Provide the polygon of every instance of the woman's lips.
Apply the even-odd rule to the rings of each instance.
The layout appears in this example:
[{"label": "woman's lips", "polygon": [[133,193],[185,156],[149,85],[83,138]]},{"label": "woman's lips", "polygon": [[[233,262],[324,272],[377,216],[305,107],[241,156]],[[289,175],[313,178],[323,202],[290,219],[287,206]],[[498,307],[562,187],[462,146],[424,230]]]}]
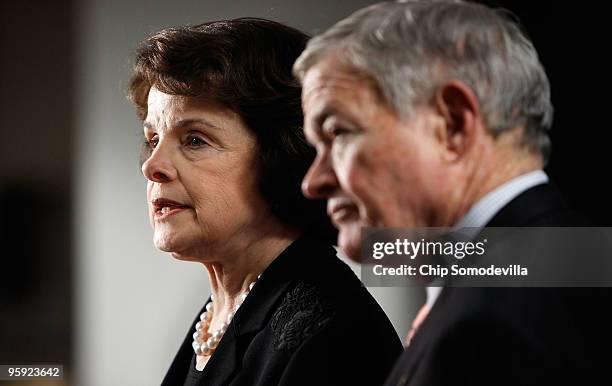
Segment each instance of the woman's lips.
[{"label": "woman's lips", "polygon": [[190,207],[184,206],[164,206],[159,209],[155,209],[154,215],[156,219],[163,219],[178,213],[189,208]]},{"label": "woman's lips", "polygon": [[162,198],[158,198],[153,200],[152,201],[154,212],[154,217],[157,219],[162,219],[173,215],[191,207],[172,200]]}]

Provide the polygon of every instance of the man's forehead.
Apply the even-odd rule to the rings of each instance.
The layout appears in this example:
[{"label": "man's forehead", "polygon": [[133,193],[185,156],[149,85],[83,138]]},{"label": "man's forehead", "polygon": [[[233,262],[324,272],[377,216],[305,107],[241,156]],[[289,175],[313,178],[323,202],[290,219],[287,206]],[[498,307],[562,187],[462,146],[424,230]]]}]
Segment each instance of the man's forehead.
[{"label": "man's forehead", "polygon": [[319,62],[312,67],[306,72],[303,83],[303,89],[302,96],[304,111],[311,110],[323,104],[333,103],[339,100],[354,99],[357,93],[365,91],[364,89],[373,87],[373,81],[368,77],[338,61],[326,59]]},{"label": "man's forehead", "polygon": [[302,102],[306,120],[320,120],[328,115],[336,113],[354,118],[355,114],[360,115],[365,110],[372,112],[380,109],[389,110],[386,102],[375,81],[368,75],[358,71],[339,67],[333,67],[328,62],[323,67],[314,66],[305,74],[303,87]]},{"label": "man's forehead", "polygon": [[337,70],[327,71],[315,68],[306,73],[307,75],[304,81],[302,97],[305,104],[308,104],[318,100],[325,96],[332,96],[336,93],[342,93],[348,91],[356,85],[350,76],[344,74]]},{"label": "man's forehead", "polygon": [[315,89],[323,87],[339,87],[341,88],[361,83],[366,76],[358,70],[353,67],[346,64],[334,57],[329,57],[321,60],[315,64],[309,69],[305,73],[303,85],[306,93],[311,89]]}]

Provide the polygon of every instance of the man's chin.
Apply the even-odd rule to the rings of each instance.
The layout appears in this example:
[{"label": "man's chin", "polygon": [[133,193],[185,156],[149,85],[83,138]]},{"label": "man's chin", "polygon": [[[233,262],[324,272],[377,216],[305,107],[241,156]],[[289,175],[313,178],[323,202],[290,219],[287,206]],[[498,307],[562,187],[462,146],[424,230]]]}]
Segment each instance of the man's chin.
[{"label": "man's chin", "polygon": [[359,234],[355,235],[354,232],[346,232],[340,231],[339,233],[338,246],[344,255],[354,262],[361,263],[361,238]]}]

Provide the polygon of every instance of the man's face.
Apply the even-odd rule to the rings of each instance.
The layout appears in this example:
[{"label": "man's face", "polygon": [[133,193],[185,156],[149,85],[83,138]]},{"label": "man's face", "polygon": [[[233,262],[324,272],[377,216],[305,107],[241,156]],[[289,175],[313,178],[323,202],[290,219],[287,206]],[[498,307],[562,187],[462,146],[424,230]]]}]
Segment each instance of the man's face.
[{"label": "man's face", "polygon": [[361,227],[401,227],[437,225],[437,211],[444,198],[444,176],[439,148],[440,141],[436,140],[435,129],[443,120],[428,107],[415,107],[410,119],[402,119],[384,103],[372,82],[331,58],[322,60],[306,73],[303,83],[303,105],[305,116],[305,133],[308,140],[317,149],[317,156],[304,179],[302,188],[307,198],[328,198],[328,213],[339,232],[338,246],[353,260],[359,260]]}]

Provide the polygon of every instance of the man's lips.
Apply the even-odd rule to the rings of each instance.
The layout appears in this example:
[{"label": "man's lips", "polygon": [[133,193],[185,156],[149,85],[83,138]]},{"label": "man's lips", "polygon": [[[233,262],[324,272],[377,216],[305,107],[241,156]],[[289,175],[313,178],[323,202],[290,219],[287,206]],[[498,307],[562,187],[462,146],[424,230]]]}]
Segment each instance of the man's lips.
[{"label": "man's lips", "polygon": [[334,223],[338,223],[354,218],[358,213],[357,207],[354,203],[350,202],[338,202],[336,203],[331,203],[328,206],[328,214]]},{"label": "man's lips", "polygon": [[159,198],[152,200],[152,204],[154,212],[155,218],[161,218],[170,216],[190,208],[190,206],[180,203],[176,201],[164,198]]}]

